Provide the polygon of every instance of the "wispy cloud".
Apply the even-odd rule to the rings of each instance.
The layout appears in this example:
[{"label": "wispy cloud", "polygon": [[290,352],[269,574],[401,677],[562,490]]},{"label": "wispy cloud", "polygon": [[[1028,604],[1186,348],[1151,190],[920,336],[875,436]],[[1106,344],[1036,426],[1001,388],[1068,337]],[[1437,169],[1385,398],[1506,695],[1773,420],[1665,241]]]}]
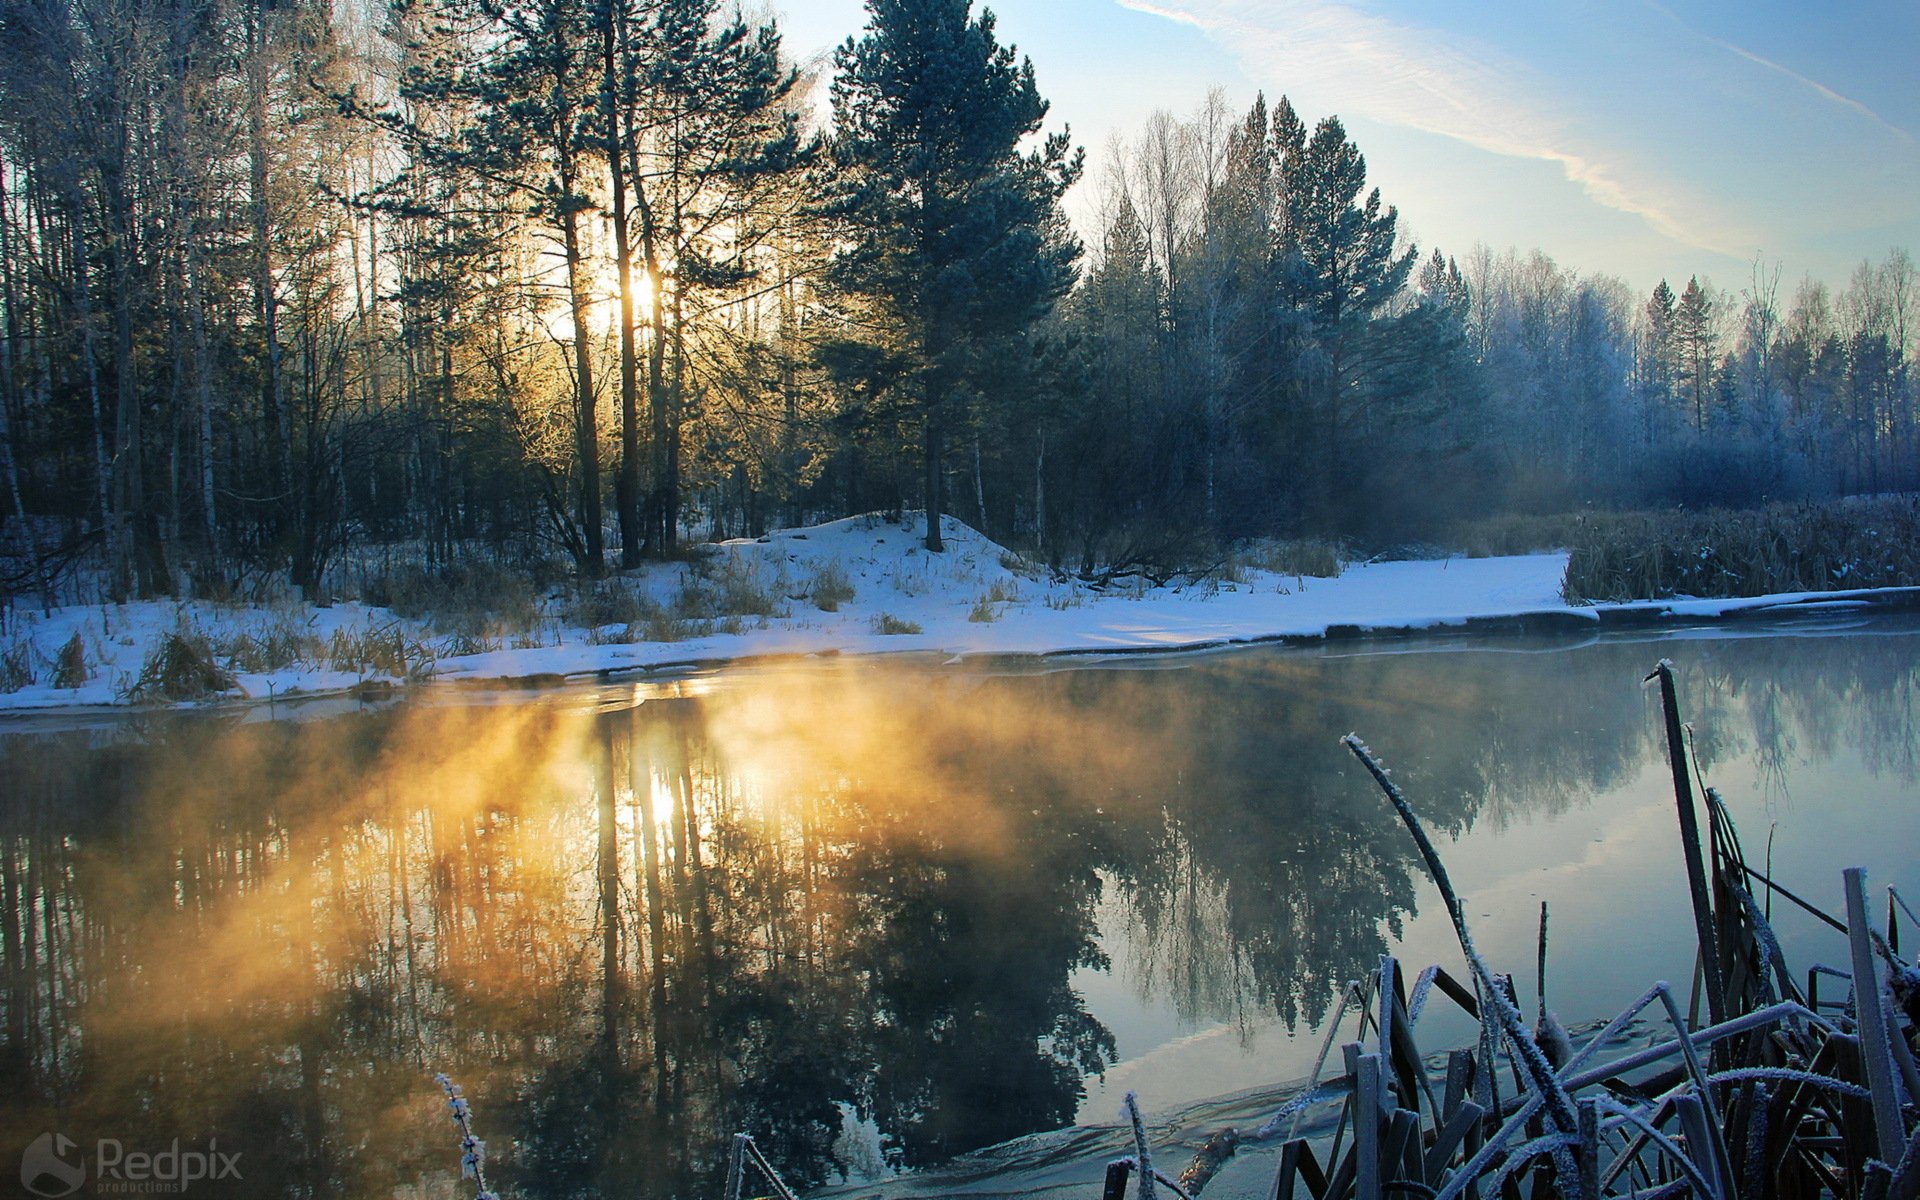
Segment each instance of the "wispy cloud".
[{"label": "wispy cloud", "polygon": [[1147,0],[1117,0],[1120,6],[1127,9],[1206,29],[1205,23],[1194,16],[1181,10],[1147,2]]},{"label": "wispy cloud", "polygon": [[[1550,51],[1495,32],[1499,45],[1381,9],[1330,0],[1116,0],[1126,7],[1196,26],[1237,57],[1250,77],[1291,94],[1298,103],[1452,139],[1494,154],[1553,163],[1595,203],[1636,216],[1665,237],[1699,250],[1745,259],[1759,246],[1783,243],[1757,202],[1691,148],[1678,147],[1670,110],[1646,94],[1663,88],[1670,104],[1686,104],[1701,126],[1716,125],[1714,153],[1756,155],[1770,123],[1806,120],[1803,104],[1753,77],[1763,73],[1856,118],[1864,118],[1911,150],[1914,138],[1861,103],[1788,68],[1721,39],[1707,39],[1735,58],[1710,69],[1647,21],[1609,12],[1599,21],[1607,46],[1577,44],[1592,16],[1544,7],[1539,16],[1565,25],[1563,44]],[[1791,161],[1796,147],[1775,141],[1765,151]],[[1828,220],[1839,220],[1842,203],[1828,209]],[[1591,65],[1609,62],[1604,79]]]},{"label": "wispy cloud", "polygon": [[1910,145],[1917,144],[1914,136],[1888,120],[1865,104],[1781,63],[1754,52],[1735,43],[1694,28],[1659,0],[1646,0],[1649,6],[1692,36],[1765,70],[1791,80],[1831,103],[1854,113]]}]

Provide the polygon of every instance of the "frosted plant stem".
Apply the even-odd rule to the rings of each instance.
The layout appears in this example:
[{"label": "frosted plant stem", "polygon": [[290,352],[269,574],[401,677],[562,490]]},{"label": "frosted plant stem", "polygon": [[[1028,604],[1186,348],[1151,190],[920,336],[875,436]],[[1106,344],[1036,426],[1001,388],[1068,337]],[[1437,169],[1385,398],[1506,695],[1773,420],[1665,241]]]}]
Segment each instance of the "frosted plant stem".
[{"label": "frosted plant stem", "polygon": [[1408,828],[1445,903],[1469,965],[1485,987],[1488,1002],[1534,1087],[1539,1091],[1548,1114],[1557,1131],[1577,1136],[1579,1127],[1571,1098],[1541,1051],[1527,1034],[1522,1017],[1498,986],[1476,948],[1464,918],[1461,903],[1435,847],[1403,793],[1357,735],[1349,734],[1342,740],[1371,773]]},{"label": "frosted plant stem", "polygon": [[1135,1143],[1138,1200],[1155,1200],[1154,1172],[1151,1159],[1151,1153],[1136,1093],[1129,1091],[1124,1100],[1125,1110],[1130,1122]]},{"label": "frosted plant stem", "polygon": [[1900,1162],[1907,1148],[1889,1039],[1890,1033],[1877,964],[1870,939],[1866,903],[1865,869],[1856,867],[1844,870],[1843,874],[1853,975],[1853,987],[1857,1026],[1873,1099],[1872,1106],[1880,1160],[1888,1164]]},{"label": "frosted plant stem", "polygon": [[441,1086],[447,1097],[453,1120],[459,1130],[462,1155],[462,1177],[473,1179],[476,1187],[475,1200],[498,1200],[497,1194],[488,1189],[484,1174],[485,1143],[473,1135],[470,1122],[471,1115],[469,1106],[462,1094],[461,1088],[444,1073],[435,1075],[435,1081]]}]

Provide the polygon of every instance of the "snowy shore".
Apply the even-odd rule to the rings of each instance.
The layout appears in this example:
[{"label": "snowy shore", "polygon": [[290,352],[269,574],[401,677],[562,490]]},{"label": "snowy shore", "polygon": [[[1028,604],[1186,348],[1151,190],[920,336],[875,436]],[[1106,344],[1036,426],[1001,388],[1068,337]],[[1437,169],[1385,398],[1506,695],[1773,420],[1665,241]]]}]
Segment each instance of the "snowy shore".
[{"label": "snowy shore", "polygon": [[[769,614],[675,621],[672,640],[648,640],[658,630],[627,623],[590,628],[567,622],[561,596],[550,597],[533,626],[474,642],[380,608],[353,603],[256,607],[163,601],[15,611],[0,647],[30,670],[34,682],[0,695],[0,713],[152,704],[135,685],[168,634],[186,630],[204,638],[234,683],[211,703],[241,703],[412,685],[544,681],[636,671],[663,671],[766,658],[911,652],[952,657],[1193,651],[1240,644],[1459,627],[1562,628],[1719,617],[1785,607],[1916,600],[1916,589],[1798,594],[1730,600],[1665,600],[1597,606],[1570,606],[1561,596],[1565,554],[1347,564],[1337,579],[1245,569],[1209,583],[1096,588],[1050,579],[958,521],[945,525],[946,552],[932,556],[920,546],[917,528],[868,516],[714,546],[692,581],[717,581],[768,601]],[[408,678],[311,651],[291,663],[249,671],[239,649],[277,640],[316,648],[386,639],[410,647]],[[690,586],[690,566],[667,564],[617,581],[653,612],[669,611]],[[55,686],[55,662],[77,636],[84,653],[86,679],[76,687]]]}]

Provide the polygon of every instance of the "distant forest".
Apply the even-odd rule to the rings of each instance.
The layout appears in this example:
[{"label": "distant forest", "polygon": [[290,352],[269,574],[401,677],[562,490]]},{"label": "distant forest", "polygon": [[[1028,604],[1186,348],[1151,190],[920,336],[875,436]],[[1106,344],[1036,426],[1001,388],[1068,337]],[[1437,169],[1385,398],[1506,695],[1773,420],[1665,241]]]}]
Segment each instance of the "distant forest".
[{"label": "distant forest", "polygon": [[0,587],[46,594],[77,568],[117,596],[227,592],[271,576],[316,593],[351,554],[393,545],[431,565],[482,552],[522,563],[562,560],[583,576],[683,554],[683,543],[875,509],[944,511],[1065,568],[1196,559],[1244,537],[1430,538],[1471,517],[1601,506],[1740,504],[1915,488],[1919,275],[1905,250],[1861,266],[1837,293],[1759,259],[1733,289],[1689,278],[1639,296],[1618,280],[1566,271],[1544,254],[1412,246],[1341,123],[1260,98],[1242,112],[1215,93],[1189,118],[1158,114],[1086,186],[1098,196],[1098,228],[1081,243],[1060,209],[1086,160],[1049,122],[1033,71],[966,0],[868,0],[868,24],[815,71],[794,65],[770,21],[710,0],[11,0],[0,11],[0,513]]}]

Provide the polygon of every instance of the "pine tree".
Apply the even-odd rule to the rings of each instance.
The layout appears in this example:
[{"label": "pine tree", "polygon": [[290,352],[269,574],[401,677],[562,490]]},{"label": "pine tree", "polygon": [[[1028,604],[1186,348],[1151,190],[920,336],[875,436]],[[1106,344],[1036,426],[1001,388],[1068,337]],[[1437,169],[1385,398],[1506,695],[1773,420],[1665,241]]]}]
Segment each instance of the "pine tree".
[{"label": "pine tree", "polygon": [[1649,410],[1664,409],[1672,397],[1675,355],[1676,298],[1667,281],[1662,279],[1652,293],[1644,309],[1645,331],[1640,357],[1640,380]]},{"label": "pine tree", "polygon": [[919,424],[929,551],[940,551],[944,446],[950,429],[964,418],[963,400],[997,346],[1026,333],[1070,286],[1078,247],[1065,229],[1057,202],[1082,165],[1063,134],[1048,136],[1038,150],[1022,155],[1019,143],[1039,129],[1048,109],[1036,86],[1031,63],[996,42],[991,12],[972,17],[970,0],[868,0],[868,29],[836,51],[832,100],[836,123],[834,212],[845,231],[847,247],[833,262],[829,281],[843,301],[861,310],[870,374],[892,380]]},{"label": "pine tree", "polygon": [[1714,390],[1716,300],[1693,276],[1681,297],[1673,318],[1674,347],[1678,361],[1677,378],[1683,394],[1690,404],[1696,433],[1704,431],[1707,400]]},{"label": "pine tree", "polygon": [[1348,435],[1369,436],[1372,420],[1370,386],[1388,376],[1378,371],[1396,351],[1374,326],[1376,318],[1403,288],[1418,257],[1414,246],[1396,254],[1397,209],[1383,205],[1378,187],[1366,192],[1366,162],[1336,117],[1324,118],[1303,144],[1299,119],[1283,99],[1275,120],[1276,155],[1281,167],[1280,207],[1283,214],[1276,249],[1281,297],[1310,328],[1312,342],[1324,364],[1316,385],[1307,388],[1307,427],[1300,431],[1299,448],[1306,452],[1322,492],[1331,485],[1331,468],[1352,451]]}]

